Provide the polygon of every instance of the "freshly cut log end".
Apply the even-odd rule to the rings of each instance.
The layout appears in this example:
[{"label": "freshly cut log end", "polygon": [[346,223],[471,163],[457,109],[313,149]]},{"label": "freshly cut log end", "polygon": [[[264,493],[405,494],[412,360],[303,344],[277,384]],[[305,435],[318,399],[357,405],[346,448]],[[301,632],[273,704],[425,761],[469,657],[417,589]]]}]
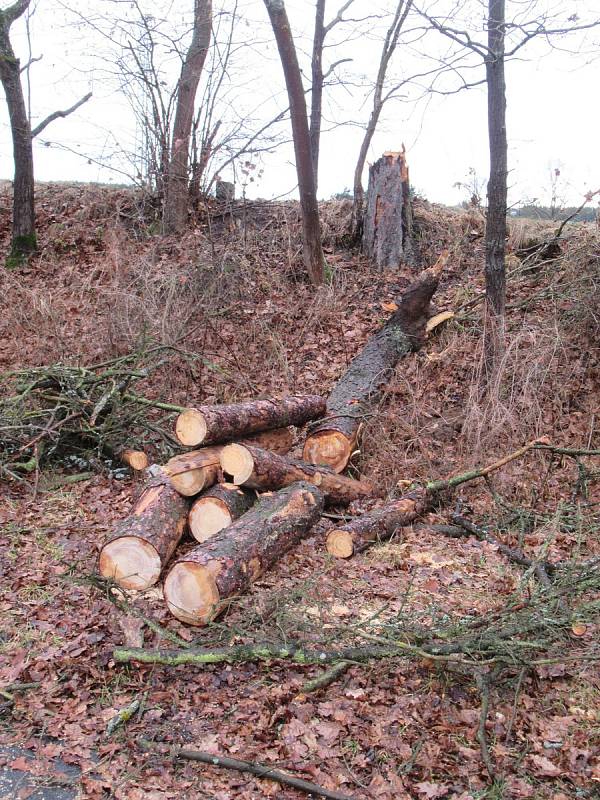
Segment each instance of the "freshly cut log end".
[{"label": "freshly cut log end", "polygon": [[201,625],[211,620],[216,614],[220,598],[218,589],[214,578],[209,568],[191,561],[181,560],[169,571],[164,584],[164,594],[169,611],[178,619],[186,624]]},{"label": "freshly cut log end", "polygon": [[221,453],[220,461],[223,471],[232,476],[234,484],[240,485],[245,483],[251,476],[254,469],[254,459],[246,446],[234,443],[224,447]]},{"label": "freshly cut log end", "polygon": [[156,549],[153,545],[134,536],[123,536],[108,543],[102,550],[99,560],[99,570],[103,577],[116,581],[121,587],[126,589],[143,590],[157,582],[161,571],[161,559]]},{"label": "freshly cut log end", "polygon": [[190,497],[211,486],[217,481],[220,467],[219,465],[220,447],[212,447],[186,453],[171,458],[164,467],[164,471],[168,476],[172,487],[183,496]]},{"label": "freshly cut log end", "polygon": [[121,453],[121,461],[136,471],[144,471],[149,465],[149,461],[148,457],[144,451],[127,449]]},{"label": "freshly cut log end", "polygon": [[326,547],[329,554],[338,558],[350,558],[354,552],[353,540],[351,534],[343,530],[334,529],[327,535]]},{"label": "freshly cut log end", "polygon": [[356,437],[350,439],[341,432],[333,430],[323,430],[308,438],[303,449],[303,459],[310,464],[327,466],[338,474],[344,470],[349,461],[356,443]]},{"label": "freshly cut log end", "polygon": [[189,518],[189,526],[193,536],[200,543],[212,537],[239,517],[253,504],[255,498],[252,493],[242,490],[238,485],[223,483],[213,487],[196,499],[190,511]]},{"label": "freshly cut log end", "polygon": [[191,497],[197,494],[207,487],[211,485],[217,480],[218,474],[218,466],[212,464],[211,466],[203,467],[174,475],[170,477],[171,486],[180,494],[187,497]]},{"label": "freshly cut log end", "polygon": [[203,413],[199,410],[190,407],[180,414],[176,421],[175,432],[178,439],[184,446],[198,446],[205,440],[207,432],[207,424]]}]

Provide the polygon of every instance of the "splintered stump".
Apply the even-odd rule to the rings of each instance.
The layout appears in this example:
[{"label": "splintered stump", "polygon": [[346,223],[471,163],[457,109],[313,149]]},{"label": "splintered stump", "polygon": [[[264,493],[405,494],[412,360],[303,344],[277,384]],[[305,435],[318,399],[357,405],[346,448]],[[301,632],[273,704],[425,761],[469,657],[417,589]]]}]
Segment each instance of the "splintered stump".
[{"label": "splintered stump", "polygon": [[412,263],[414,255],[413,226],[408,167],[404,150],[400,152],[387,152],[369,168],[369,180],[363,226],[362,250],[381,269],[398,268],[402,262]]},{"label": "splintered stump", "polygon": [[125,449],[120,454],[121,461],[135,471],[144,471],[149,465],[149,461],[148,457],[144,451],[129,449]]},{"label": "splintered stump", "polygon": [[235,484],[223,483],[214,486],[206,491],[194,501],[189,514],[189,526],[192,534],[198,542],[203,542],[228,526],[248,510],[253,505],[256,495],[252,492],[245,491]]},{"label": "splintered stump", "polygon": [[319,487],[330,503],[345,505],[360,497],[372,495],[373,488],[369,483],[352,479],[338,474],[324,467],[317,467],[299,460],[281,456],[256,447],[234,443],[223,448],[220,459],[222,470],[230,476],[234,484],[260,490],[277,489],[289,485],[297,481],[305,481]]},{"label": "splintered stump", "polygon": [[323,508],[323,496],[318,488],[306,483],[298,483],[260,499],[258,504],[231,525],[176,561],[169,571],[164,582],[164,596],[171,614],[187,624],[200,625],[212,619],[224,610],[226,599],[244,591],[279,559],[302,540],[319,518]]},{"label": "splintered stump", "polygon": [[185,446],[195,446],[222,443],[260,432],[292,425],[301,425],[309,420],[321,417],[325,412],[325,399],[319,396],[309,395],[305,396],[292,396],[280,399],[265,399],[225,405],[209,406],[209,405],[186,409],[177,419],[175,431],[178,439]]},{"label": "splintered stump", "polygon": [[142,590],[156,583],[163,567],[168,561],[185,530],[189,506],[189,502],[164,481],[144,489],[138,499],[130,516],[119,523],[100,552],[98,565],[100,574],[105,578],[115,580],[122,588]]},{"label": "splintered stump", "polygon": [[436,290],[441,272],[449,254],[444,252],[433,267],[425,271],[410,285],[401,298],[398,309],[382,328],[368,341],[351,363],[328,397],[326,417],[312,426],[303,449],[303,460],[318,465],[325,465],[337,472],[343,471],[357,445],[362,425],[381,397],[382,391],[399,359],[420,347],[427,319],[430,300]]},{"label": "splintered stump", "polygon": [[332,555],[339,558],[348,558],[378,541],[384,541],[392,537],[397,530],[412,524],[425,511],[428,506],[427,498],[425,492],[418,490],[409,493],[403,497],[362,515],[344,525],[329,531],[326,541],[327,551]]},{"label": "splintered stump", "polygon": [[[165,472],[169,477],[172,486],[182,495],[191,497],[208,488],[217,482],[220,470],[219,458],[223,446],[213,446],[175,456],[168,461],[164,468]],[[259,433],[244,440],[279,453],[287,453],[293,445],[294,439],[293,433],[289,427]]]}]

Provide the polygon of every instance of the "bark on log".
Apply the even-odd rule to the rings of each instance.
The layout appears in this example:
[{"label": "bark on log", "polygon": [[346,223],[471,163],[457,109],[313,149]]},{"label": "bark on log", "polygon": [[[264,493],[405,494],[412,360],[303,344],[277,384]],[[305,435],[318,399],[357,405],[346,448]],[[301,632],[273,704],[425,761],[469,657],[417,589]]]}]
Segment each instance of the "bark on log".
[{"label": "bark on log", "polygon": [[[215,484],[219,478],[220,468],[219,457],[223,446],[213,446],[175,456],[167,462],[164,469],[170,480],[171,484],[180,494],[190,497]],[[259,433],[244,440],[251,444],[255,444],[282,454],[288,453],[294,443],[294,437],[290,428],[280,428]]]},{"label": "bark on log", "polygon": [[339,558],[348,558],[376,542],[390,539],[398,529],[411,525],[421,515],[425,512],[428,506],[428,499],[424,490],[416,490],[381,507],[375,509],[361,516],[342,526],[333,529],[328,533],[326,543],[327,551],[332,555]]},{"label": "bark on log", "polygon": [[203,542],[216,534],[246,512],[254,503],[256,499],[254,493],[245,491],[235,484],[223,483],[212,487],[195,500],[189,514],[189,526],[192,534],[198,542]]},{"label": "bark on log", "polygon": [[135,471],[144,471],[149,465],[149,461],[148,457],[144,451],[139,450],[125,449],[120,454],[121,461]]},{"label": "bark on log", "polygon": [[115,580],[122,588],[140,590],[148,588],[157,582],[163,567],[168,561],[185,530],[190,503],[172,488],[162,476],[150,483],[141,493],[130,516],[119,523],[100,552],[98,563],[99,572],[105,578]]},{"label": "bark on log", "polygon": [[363,229],[363,252],[380,268],[398,268],[402,262],[412,263],[414,255],[412,209],[408,170],[404,149],[400,152],[387,152],[369,168],[369,182]]},{"label": "bark on log", "polygon": [[429,303],[438,285],[439,277],[448,257],[448,252],[444,251],[434,266],[426,270],[410,285],[401,298],[398,309],[382,328],[369,339],[361,351],[354,359],[327,399],[327,417],[313,426],[304,446],[303,455],[304,460],[313,464],[325,465],[340,473],[346,466],[358,442],[361,427],[369,412],[379,400],[382,389],[400,358],[416,350],[420,347],[428,315]]},{"label": "bark on log", "polygon": [[359,481],[337,474],[329,469],[308,464],[300,460],[283,457],[256,447],[234,443],[224,447],[221,453],[220,461],[223,472],[231,476],[234,484],[249,488],[262,490],[277,489],[299,481],[305,481],[319,487],[331,504],[347,504],[360,497],[369,496],[373,493],[373,487],[365,481]]},{"label": "bark on log", "polygon": [[245,590],[274,563],[306,536],[311,528],[319,518],[323,508],[323,496],[318,488],[306,483],[297,483],[274,494],[263,497],[256,507],[248,512],[230,526],[175,562],[164,580],[164,595],[168,608],[175,617],[188,624],[201,625],[212,619],[225,609],[224,600]]},{"label": "bark on log", "polygon": [[184,446],[193,446],[214,444],[226,442],[260,432],[292,425],[301,425],[309,420],[318,418],[325,413],[326,400],[320,396],[308,395],[306,396],[292,396],[280,399],[272,399],[256,400],[233,404],[212,406],[202,406],[187,409],[177,418],[175,432],[178,439]]}]

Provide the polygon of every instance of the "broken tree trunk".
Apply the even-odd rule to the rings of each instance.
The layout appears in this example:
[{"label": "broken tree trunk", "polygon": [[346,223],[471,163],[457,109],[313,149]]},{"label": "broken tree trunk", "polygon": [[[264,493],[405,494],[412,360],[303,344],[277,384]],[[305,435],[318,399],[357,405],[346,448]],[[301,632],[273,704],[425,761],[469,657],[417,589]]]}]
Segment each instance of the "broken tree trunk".
[{"label": "broken tree trunk", "polygon": [[408,170],[404,148],[401,152],[387,152],[370,167],[366,207],[364,217],[362,247],[366,255],[381,269],[398,268],[402,262],[412,263],[414,256],[412,209]]},{"label": "broken tree trunk", "polygon": [[336,472],[341,472],[346,466],[357,444],[361,427],[369,412],[379,400],[382,389],[399,359],[420,347],[423,333],[428,317],[429,302],[437,287],[441,272],[449,254],[444,250],[434,266],[426,270],[410,285],[401,298],[398,309],[382,328],[369,339],[361,351],[354,359],[327,399],[327,416],[313,426],[307,438],[303,452],[304,460],[313,464],[327,465]]},{"label": "broken tree trunk", "polygon": [[245,491],[235,484],[223,483],[212,487],[195,500],[189,514],[189,526],[192,534],[198,542],[203,542],[217,533],[242,515],[252,506],[256,499],[254,493]]},{"label": "broken tree trunk", "polygon": [[167,574],[164,584],[164,597],[172,614],[185,623],[201,625],[217,616],[225,607],[225,600],[244,591],[275,562],[304,538],[319,518],[323,508],[323,496],[317,487],[306,483],[298,483],[260,499],[258,505],[228,527],[176,561]]},{"label": "broken tree trunk", "polygon": [[337,474],[329,469],[308,464],[300,460],[283,457],[256,447],[234,443],[224,447],[221,453],[220,461],[223,471],[232,477],[232,483],[250,488],[262,490],[277,489],[299,481],[305,481],[319,487],[332,504],[347,504],[358,498],[371,495],[374,488],[365,481],[360,481]]},{"label": "broken tree trunk", "polygon": [[122,588],[142,590],[156,583],[163,567],[168,561],[185,530],[190,503],[172,488],[162,474],[143,490],[136,503],[130,516],[119,523],[100,552],[98,564],[100,574],[105,578],[115,580]]},{"label": "broken tree trunk", "polygon": [[[213,446],[175,456],[168,461],[164,469],[170,480],[171,484],[180,494],[190,497],[215,484],[219,478],[220,466],[219,458],[223,446]],[[289,452],[295,440],[292,431],[288,428],[281,428],[262,432],[243,440],[283,454]]]},{"label": "broken tree trunk", "polygon": [[308,421],[323,416],[326,408],[326,400],[319,396],[309,395],[307,396],[292,396],[280,399],[265,399],[225,405],[205,406],[187,409],[177,418],[175,432],[178,439],[184,446],[193,446],[223,443],[260,432],[292,425],[301,425]]},{"label": "broken tree trunk", "polygon": [[383,506],[366,513],[344,525],[329,531],[326,542],[327,551],[332,555],[339,558],[347,558],[365,549],[373,543],[386,540],[392,537],[398,529],[409,526],[422,514],[428,509],[428,498],[423,490],[416,490]]}]

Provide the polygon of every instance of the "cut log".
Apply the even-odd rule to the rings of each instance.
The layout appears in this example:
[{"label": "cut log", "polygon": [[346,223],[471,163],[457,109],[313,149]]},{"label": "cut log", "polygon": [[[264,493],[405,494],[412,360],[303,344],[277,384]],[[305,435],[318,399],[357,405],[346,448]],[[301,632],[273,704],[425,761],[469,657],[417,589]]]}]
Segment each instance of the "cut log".
[{"label": "cut log", "polygon": [[194,501],[189,514],[189,526],[192,534],[198,542],[203,542],[228,526],[248,510],[253,504],[256,498],[254,493],[245,491],[235,484],[223,483],[214,486],[206,491]]},{"label": "cut log", "polygon": [[387,152],[369,168],[369,181],[363,227],[362,250],[381,269],[397,269],[402,262],[413,263],[415,254],[413,235],[413,221],[408,168],[404,149],[399,152]]},{"label": "cut log", "polygon": [[187,624],[202,625],[224,611],[226,599],[242,592],[280,558],[304,538],[319,518],[323,508],[323,497],[318,488],[306,483],[298,483],[262,498],[257,505],[228,527],[176,561],[169,571],[164,582],[164,596],[171,614]]},{"label": "cut log", "polygon": [[130,516],[119,523],[100,552],[98,566],[100,574],[105,578],[115,580],[122,588],[140,590],[148,588],[157,582],[161,572],[171,556],[185,529],[189,507],[189,502],[172,488],[164,477],[159,477],[143,490],[136,503]]},{"label": "cut log", "polygon": [[[171,484],[180,494],[191,497],[215,484],[219,477],[220,468],[219,457],[223,446],[213,446],[175,456],[167,462],[164,468],[165,473],[169,476]],[[294,442],[294,436],[291,428],[281,428],[260,433],[243,440],[283,454],[289,452]]]},{"label": "cut log", "polygon": [[312,395],[305,396],[292,396],[280,399],[264,399],[226,405],[204,406],[187,409],[177,417],[175,432],[178,439],[185,446],[196,446],[222,443],[245,437],[260,432],[293,425],[301,425],[310,420],[321,417],[325,412],[326,405],[324,397]]},{"label": "cut log", "polygon": [[347,558],[371,545],[375,542],[384,541],[392,537],[396,531],[413,523],[428,508],[428,500],[426,494],[423,490],[417,490],[360,516],[344,525],[329,531],[326,542],[327,551],[333,556],[340,558]]},{"label": "cut log", "polygon": [[305,443],[303,453],[304,460],[313,464],[328,466],[336,472],[341,472],[346,466],[357,445],[362,424],[379,400],[383,388],[400,358],[418,349],[421,344],[428,315],[429,302],[437,287],[441,272],[447,260],[448,254],[445,250],[434,266],[422,272],[403,294],[398,309],[381,329],[369,339],[363,348],[353,360],[327,399],[327,415],[323,420],[313,425]]},{"label": "cut log", "polygon": [[234,443],[223,447],[220,459],[222,471],[232,477],[232,483],[249,488],[262,490],[277,489],[299,481],[305,481],[319,487],[331,504],[347,504],[358,498],[371,495],[374,488],[365,481],[359,481],[337,474],[329,469],[308,464],[300,460],[281,456],[250,445]]},{"label": "cut log", "polygon": [[121,461],[135,471],[144,471],[149,465],[149,461],[148,457],[144,451],[127,449],[120,452],[120,457]]}]

